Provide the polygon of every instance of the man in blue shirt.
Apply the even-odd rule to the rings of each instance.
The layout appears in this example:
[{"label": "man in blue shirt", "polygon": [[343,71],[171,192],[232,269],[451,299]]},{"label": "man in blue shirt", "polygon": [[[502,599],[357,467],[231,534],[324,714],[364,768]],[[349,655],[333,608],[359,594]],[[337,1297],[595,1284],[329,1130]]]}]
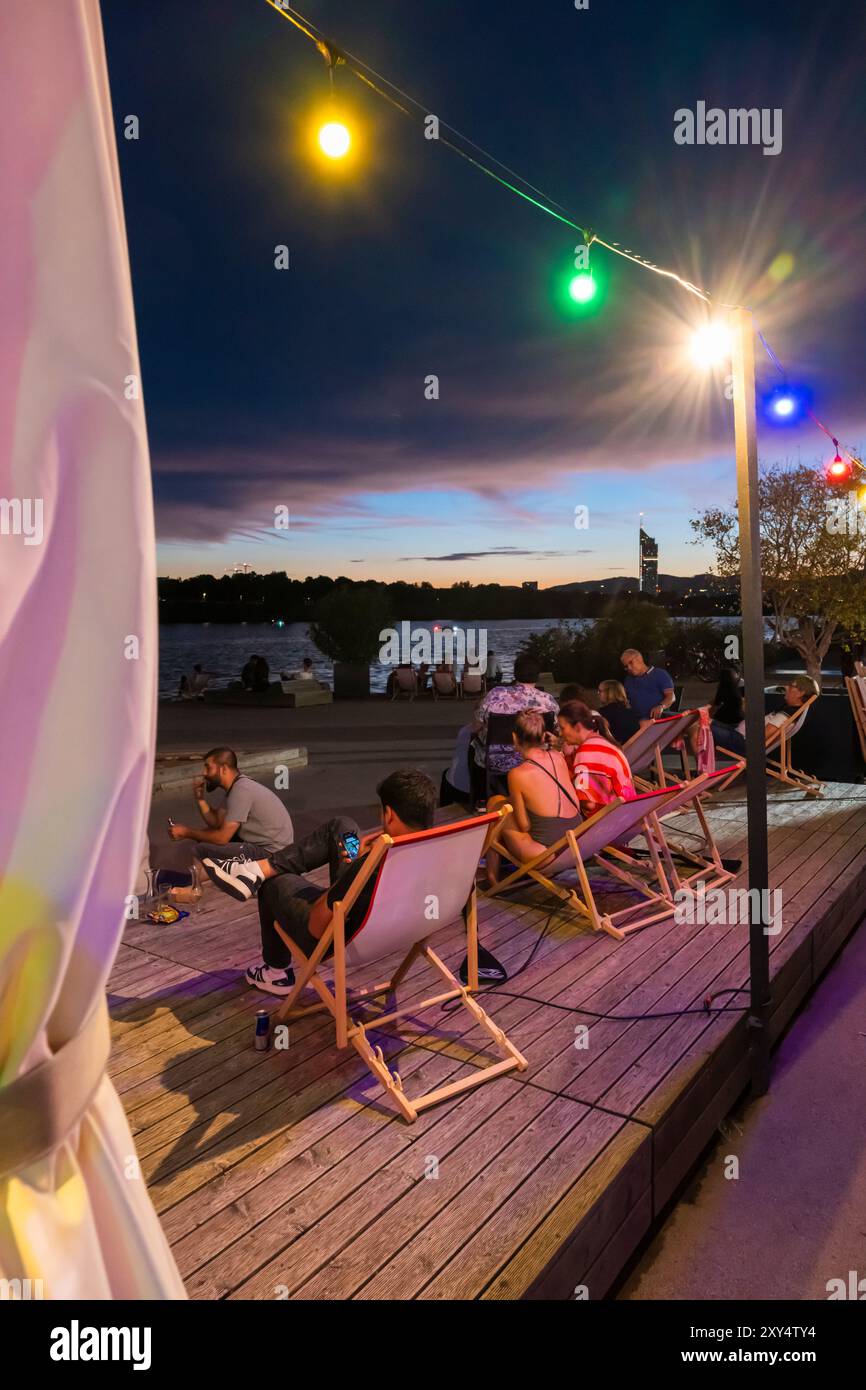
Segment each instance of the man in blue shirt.
[{"label": "man in blue shirt", "polygon": [[628,649],[622,653],[621,661],[627,673],[624,683],[630,705],[642,720],[659,718],[673,705],[675,698],[674,683],[669,673],[660,668],[647,666],[641,653],[635,649]]}]

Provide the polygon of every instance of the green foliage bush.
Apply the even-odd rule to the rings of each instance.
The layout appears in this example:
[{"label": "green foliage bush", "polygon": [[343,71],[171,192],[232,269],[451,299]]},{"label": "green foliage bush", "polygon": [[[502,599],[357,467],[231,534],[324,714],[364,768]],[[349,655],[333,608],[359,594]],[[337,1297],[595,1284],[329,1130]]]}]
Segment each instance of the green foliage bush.
[{"label": "green foliage bush", "polygon": [[367,588],[336,588],[318,601],[315,620],[309,625],[309,635],[322,654],[335,662],[357,665],[369,665],[378,654],[382,644],[380,633],[392,624],[389,599],[386,593],[375,586]]},{"label": "green foliage bush", "polygon": [[564,622],[543,633],[530,635],[520,650],[531,654],[539,661],[542,670],[551,670],[557,682],[576,682],[593,691],[603,679],[623,679],[621,654],[627,647],[636,647],[650,663],[663,652],[670,636],[673,625],[664,610],[649,602],[634,599],[614,600],[606,604],[599,617],[592,625],[580,630]]}]

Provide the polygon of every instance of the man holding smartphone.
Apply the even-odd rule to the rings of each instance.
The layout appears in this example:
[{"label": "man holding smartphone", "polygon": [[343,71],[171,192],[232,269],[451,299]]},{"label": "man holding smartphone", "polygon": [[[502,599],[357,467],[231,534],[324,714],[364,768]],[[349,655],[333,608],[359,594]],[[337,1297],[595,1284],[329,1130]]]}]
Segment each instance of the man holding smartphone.
[{"label": "man holding smartphone", "polygon": [[[344,897],[374,843],[385,833],[393,837],[431,828],[439,795],[432,781],[420,770],[408,769],[392,773],[376,788],[382,805],[382,830],[363,836],[353,818],[341,816],[330,819],[300,841],[259,859],[241,855],[226,861],[204,856],[201,865],[216,886],[242,902],[258,895],[263,962],[246,970],[246,982],[270,994],[287,995],[294,983],[290,951],[273,924],[278,920],[306,956],[310,955],[331,920],[333,904]],[[366,883],[346,918],[346,940],[350,939],[364,922],[375,889],[376,875]],[[331,887],[324,892],[302,875],[328,865]]]}]

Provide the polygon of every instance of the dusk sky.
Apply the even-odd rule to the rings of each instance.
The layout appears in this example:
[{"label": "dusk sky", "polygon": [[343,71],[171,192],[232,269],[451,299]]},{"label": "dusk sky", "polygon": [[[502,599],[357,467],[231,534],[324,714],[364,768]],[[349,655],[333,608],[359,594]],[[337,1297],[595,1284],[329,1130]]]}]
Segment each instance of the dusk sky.
[{"label": "dusk sky", "polygon": [[[362,578],[550,584],[636,572],[638,513],[659,543],[659,570],[686,575],[709,567],[711,554],[690,544],[689,518],[734,496],[732,412],[723,377],[696,370],[684,348],[705,307],[676,285],[595,247],[591,262],[604,291],[600,308],[583,317],[562,304],[578,235],[468,165],[339,67],[335,99],[356,140],[350,160],[338,166],[314,154],[314,130],[329,106],[327,67],[315,47],[262,0],[150,1],[143,7],[103,0],[154,476],[160,574],[218,573],[243,560],[258,569]],[[526,7],[487,0],[306,0],[299,10],[325,33],[569,210],[575,220],[706,287],[719,301],[748,304],[791,376],[812,388],[815,412],[853,449],[866,444],[862,340],[866,287],[863,180],[865,7],[850,0],[658,0],[591,0],[587,11],[561,0]],[[697,104],[782,110],[782,147],[676,145],[674,112]],[[758,423],[761,459],[818,462],[833,448],[808,420],[793,431]],[[289,532],[273,530],[274,508],[289,507]],[[122,138],[126,115],[140,118],[139,140]],[[289,270],[274,268],[275,246],[289,246]],[[425,377],[439,376],[439,400],[425,400]],[[574,529],[575,506],[589,507],[589,529]],[[760,386],[781,380],[764,358]]]}]

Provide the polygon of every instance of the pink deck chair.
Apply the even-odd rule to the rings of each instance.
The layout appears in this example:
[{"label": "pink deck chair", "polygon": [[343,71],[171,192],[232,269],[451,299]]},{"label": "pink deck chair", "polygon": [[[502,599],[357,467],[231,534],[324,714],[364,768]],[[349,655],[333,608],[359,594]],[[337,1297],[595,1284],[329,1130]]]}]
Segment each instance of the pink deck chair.
[{"label": "pink deck chair", "polygon": [[416,671],[409,667],[394,667],[391,698],[396,701],[401,695],[406,695],[411,701],[416,697],[418,686],[418,679]]},{"label": "pink deck chair", "polygon": [[460,698],[471,697],[484,694],[486,681],[483,673],[471,670],[464,670],[460,685]]},{"label": "pink deck chair", "polygon": [[635,785],[646,791],[651,783],[638,775],[652,769],[656,772],[659,787],[663,787],[675,781],[665,772],[662,761],[662,752],[678,739],[682,739],[681,754],[684,781],[692,777],[685,736],[688,730],[700,717],[699,710],[693,709],[657,719],[639,729],[623,746],[622,750],[628,761],[634,777]]},{"label": "pink deck chair", "polygon": [[[672,915],[675,904],[658,848],[658,837],[650,820],[665,808],[680,787],[654,789],[629,801],[615,799],[546,850],[521,864],[488,891],[488,897],[503,892],[526,879],[536,882],[574,908],[595,931],[603,931],[621,941],[629,933]],[[590,860],[640,895],[642,901],[614,912],[602,913],[597,906],[587,870]],[[625,846],[639,835],[644,837],[650,856],[648,863],[630,854]],[[581,891],[554,883],[554,878],[566,871],[577,871]],[[515,856],[501,839],[501,831],[492,838],[490,846],[514,863]],[[636,917],[649,904],[653,911]],[[649,870],[649,877],[640,877]]]},{"label": "pink deck chair", "polygon": [[[513,1069],[526,1070],[526,1060],[471,996],[478,990],[477,908],[475,882],[478,863],[497,824],[512,808],[504,805],[500,811],[396,838],[383,835],[376,843],[343,900],[334,904],[332,920],[310,958],[304,955],[278,921],[275,927],[294,955],[296,982],[276,1016],[281,1019],[295,1018],[324,1009],[334,1016],[338,1049],[351,1043],[407,1121],[414,1121],[421,1110]],[[366,1027],[377,1029],[409,1013],[414,1014],[449,1000],[457,1000],[487,1032],[505,1059],[471,1071],[471,1075],[410,1100],[405,1094],[399,1072],[388,1067],[380,1047],[370,1045]],[[352,1006],[394,992],[417,958],[422,958],[443,977],[448,989],[409,1006],[363,1022],[348,1013],[346,970],[359,968],[400,952],[403,959],[390,979],[352,993]],[[430,936],[462,916],[467,931],[467,986],[463,986],[429,945]],[[345,938],[345,916],[370,878],[376,880],[365,920],[347,945]],[[320,976],[319,966],[333,945],[333,991]],[[295,1002],[308,983],[319,996],[321,1003],[299,1009]]]},{"label": "pink deck chair", "polygon": [[453,672],[434,670],[431,674],[431,684],[435,701],[441,698],[457,698],[459,694],[458,685]]}]

